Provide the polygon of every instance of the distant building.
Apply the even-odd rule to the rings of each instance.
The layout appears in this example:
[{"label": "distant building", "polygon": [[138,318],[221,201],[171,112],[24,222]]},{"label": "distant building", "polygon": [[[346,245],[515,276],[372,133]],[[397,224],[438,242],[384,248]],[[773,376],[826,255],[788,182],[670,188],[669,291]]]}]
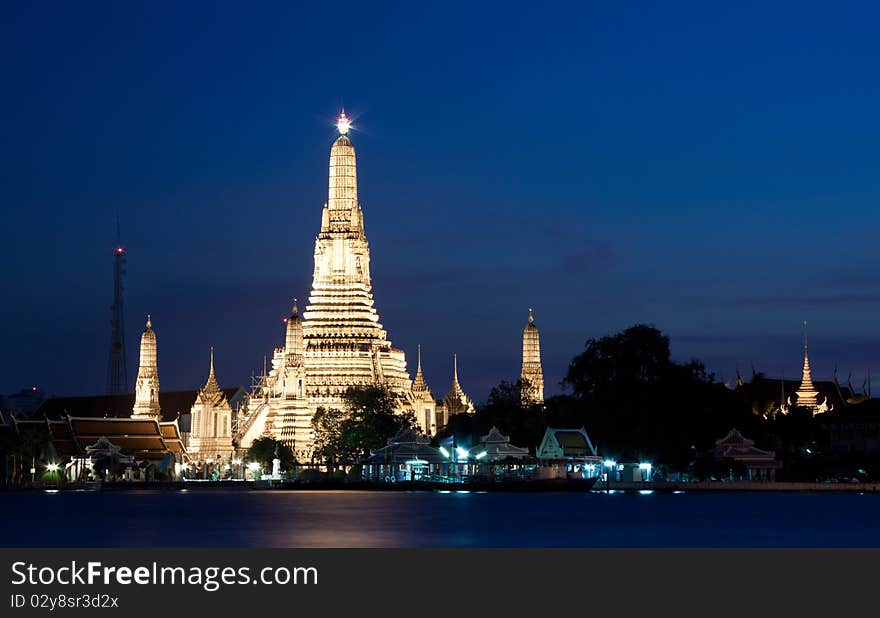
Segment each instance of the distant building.
[{"label": "distant building", "polygon": [[521,396],[523,405],[544,404],[544,380],[541,362],[539,330],[535,324],[531,307],[529,311],[528,322],[523,331],[521,381],[523,385]]},{"label": "distant building", "polygon": [[536,457],[540,466],[539,470],[543,478],[595,477],[601,473],[602,458],[598,456],[596,449],[584,428],[556,428],[548,427],[536,452]]},{"label": "distant building", "polygon": [[479,443],[471,447],[468,454],[468,459],[480,463],[491,463],[509,460],[521,460],[529,457],[529,449],[512,445],[509,436],[502,434],[498,428],[493,426],[486,435],[481,437]]},{"label": "distant building", "polygon": [[756,415],[768,418],[780,413],[786,414],[796,407],[806,408],[814,415],[843,410],[854,397],[851,387],[843,387],[837,383],[836,379],[831,381],[814,381],[811,372],[806,326],[805,322],[804,327],[803,364],[801,380],[787,380],[783,378],[769,378],[753,372],[751,381],[747,383],[738,375],[735,390],[749,405]]},{"label": "distant building", "polygon": [[716,462],[730,464],[729,480],[775,480],[775,474],[777,470],[782,468],[782,463],[776,459],[774,451],[767,451],[756,448],[753,441],[746,438],[734,427],[726,436],[716,441],[716,445],[712,452],[712,457]]}]

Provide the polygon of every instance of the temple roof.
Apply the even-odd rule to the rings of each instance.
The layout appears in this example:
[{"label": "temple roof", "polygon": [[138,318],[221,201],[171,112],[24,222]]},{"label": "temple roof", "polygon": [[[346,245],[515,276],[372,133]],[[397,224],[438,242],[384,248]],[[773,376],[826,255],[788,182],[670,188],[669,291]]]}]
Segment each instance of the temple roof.
[{"label": "temple roof", "polygon": [[[108,395],[69,397],[52,397],[43,402],[34,415],[34,418],[60,419],[67,416],[102,418],[127,418],[131,416],[134,400],[134,394],[125,394],[121,395]],[[164,391],[159,393],[163,421],[173,421],[180,415],[189,413],[199,394],[197,390],[183,390],[181,391]],[[232,399],[241,389],[240,387],[220,388],[220,392],[228,399]]]},{"label": "temple roof", "polygon": [[430,393],[430,389],[427,384],[422,371],[421,360],[421,346],[419,343],[418,348],[417,372],[413,382],[412,390],[415,392],[424,393]]},{"label": "temple roof", "polygon": [[[735,392],[744,398],[749,404],[771,403],[777,407],[782,403],[786,403],[789,398],[797,406],[797,391],[801,388],[801,379],[785,379],[766,377],[760,374],[755,374],[752,378],[751,382],[742,384],[736,387]],[[833,381],[814,381],[811,382],[818,393],[820,403],[827,397],[829,406],[833,406],[834,411],[839,411],[848,405],[847,400],[853,397],[853,392],[848,386],[841,386]]]}]

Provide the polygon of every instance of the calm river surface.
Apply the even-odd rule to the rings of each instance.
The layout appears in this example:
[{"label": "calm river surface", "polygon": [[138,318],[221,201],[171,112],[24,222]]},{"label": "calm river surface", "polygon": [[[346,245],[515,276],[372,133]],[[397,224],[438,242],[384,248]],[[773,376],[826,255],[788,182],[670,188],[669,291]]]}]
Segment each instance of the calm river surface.
[{"label": "calm river surface", "polygon": [[653,493],[467,493],[323,491],[198,491],[25,492],[0,494],[0,547],[15,547],[557,547],[880,547],[880,494],[832,493]]}]

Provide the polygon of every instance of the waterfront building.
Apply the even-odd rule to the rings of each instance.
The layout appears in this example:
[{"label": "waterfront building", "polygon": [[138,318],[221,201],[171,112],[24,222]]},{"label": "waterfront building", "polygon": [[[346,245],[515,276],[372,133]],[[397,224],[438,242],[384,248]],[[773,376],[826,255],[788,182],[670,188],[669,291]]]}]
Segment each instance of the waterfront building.
[{"label": "waterfront building", "polygon": [[578,428],[557,428],[547,427],[540,444],[536,450],[536,457],[540,465],[539,471],[542,478],[561,478],[582,477],[589,478],[597,476],[601,473],[602,459],[598,454],[584,427]]},{"label": "waterfront building", "polygon": [[191,459],[231,462],[234,452],[232,425],[233,409],[216,379],[214,371],[214,355],[211,347],[209,374],[205,385],[199,392],[191,409],[191,434],[188,447],[188,451]]},{"label": "waterfront building", "polygon": [[132,418],[157,420],[161,418],[161,411],[159,399],[159,382],[157,366],[157,339],[152,327],[151,318],[148,314],[145,327],[141,337],[139,364],[135,390],[135,401],[132,412]]},{"label": "waterfront building", "polygon": [[386,446],[376,450],[359,462],[363,465],[363,479],[370,481],[382,481],[387,482],[428,480],[428,478],[445,473],[451,463],[439,450],[431,446],[428,438],[408,429],[401,429],[396,435],[388,439]]},{"label": "waterfront building", "polygon": [[539,330],[534,322],[533,312],[530,307],[528,321],[523,332],[521,380],[522,387],[521,398],[523,406],[544,404],[544,381],[541,362]]},{"label": "waterfront building", "polygon": [[782,469],[782,463],[776,459],[774,451],[768,451],[756,448],[753,441],[746,438],[734,427],[726,436],[716,441],[716,445],[712,452],[713,459],[717,462],[729,464],[729,480],[764,480],[775,481],[776,470]]},{"label": "waterfront building", "polygon": [[498,428],[493,426],[486,435],[481,437],[478,444],[471,447],[468,453],[468,459],[481,463],[491,463],[509,460],[520,460],[529,458],[529,449],[512,445],[509,436],[502,434]]}]

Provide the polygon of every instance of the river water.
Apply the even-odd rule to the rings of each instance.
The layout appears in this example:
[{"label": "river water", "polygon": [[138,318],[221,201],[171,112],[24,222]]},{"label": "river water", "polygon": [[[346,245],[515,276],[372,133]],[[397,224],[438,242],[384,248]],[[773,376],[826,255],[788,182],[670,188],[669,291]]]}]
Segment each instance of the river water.
[{"label": "river water", "polygon": [[0,547],[552,547],[880,547],[880,494],[834,493],[522,493],[319,491],[158,491],[30,492],[0,494]]}]

